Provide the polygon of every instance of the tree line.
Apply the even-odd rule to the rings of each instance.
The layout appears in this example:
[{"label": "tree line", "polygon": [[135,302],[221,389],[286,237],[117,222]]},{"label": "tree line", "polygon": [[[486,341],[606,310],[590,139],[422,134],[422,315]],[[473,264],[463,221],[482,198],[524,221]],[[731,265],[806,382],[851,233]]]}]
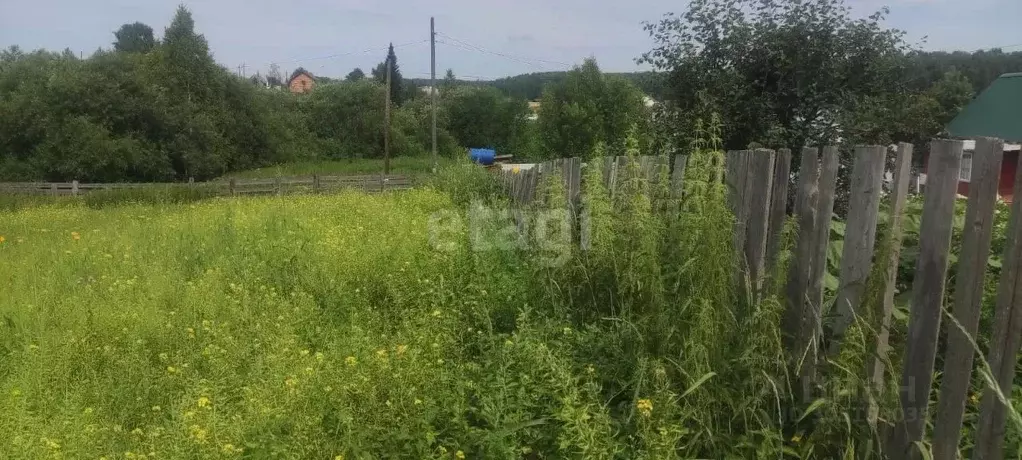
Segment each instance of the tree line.
[{"label": "tree line", "polygon": [[[906,44],[903,32],[883,25],[885,10],[865,18],[853,17],[843,0],[696,0],[682,13],[645,25],[656,46],[639,59],[655,71],[630,74],[604,73],[591,58],[567,72],[532,74],[485,82],[463,82],[450,69],[438,85],[438,149],[442,156],[463,156],[465,147],[489,147],[525,160],[624,153],[626,137],[633,132],[647,154],[689,150],[711,120],[720,127],[722,146],[732,150],[758,146],[794,148],[841,141],[846,144],[907,141],[925,145],[980,90],[1002,73],[1022,70],[1022,53],[989,52],[923,53]],[[126,24],[114,33],[113,47],[82,59],[71,52],[24,51],[13,46],[0,54],[0,180],[164,181],[213,178],[231,171],[299,160],[375,158],[383,156],[383,127],[388,61],[392,104],[391,144],[393,155],[427,155],[431,148],[431,103],[422,80],[403,78],[392,46],[380,64],[367,72],[356,68],[341,80],[318,76],[315,90],[296,95],[282,89],[288,82],[276,66],[245,79],[215,63],[205,38],[195,30],[190,11],[181,7],[159,40],[145,23]],[[526,101],[539,101],[538,121]]]},{"label": "tree line", "polygon": [[[299,160],[374,158],[382,157],[387,68],[390,62],[392,119],[390,124],[392,155],[429,155],[431,148],[431,102],[427,93],[403,78],[392,46],[383,61],[368,73],[356,68],[342,80],[316,77],[317,86],[306,94],[293,94],[283,89],[287,82],[277,66],[243,79],[213,61],[206,39],[196,31],[191,13],[181,6],[160,40],[155,38],[151,27],[141,23],[126,24],[116,31],[112,49],[102,49],[83,60],[71,52],[24,51],[14,46],[0,52],[0,141],[0,180],[166,181],[215,178],[227,172]],[[595,143],[591,139],[574,146],[576,134],[603,141],[624,137],[624,129],[640,121],[640,92],[630,85],[612,84],[631,107],[607,100],[599,94],[553,85],[546,105],[565,128],[530,120],[532,113],[524,98],[510,97],[498,88],[460,85],[451,73],[438,90],[438,152],[444,156],[464,155],[464,147],[487,147],[525,159],[580,153]],[[598,82],[606,78],[591,61],[577,71]],[[606,120],[605,126],[593,129],[587,125],[599,117]],[[634,118],[623,122],[618,113]]]}]

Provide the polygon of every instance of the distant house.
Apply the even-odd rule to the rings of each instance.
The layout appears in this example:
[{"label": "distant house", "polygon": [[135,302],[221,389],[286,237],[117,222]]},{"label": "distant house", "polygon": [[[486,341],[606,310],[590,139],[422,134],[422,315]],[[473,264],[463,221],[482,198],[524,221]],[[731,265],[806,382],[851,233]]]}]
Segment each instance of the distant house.
[{"label": "distant house", "polygon": [[972,178],[972,163],[976,137],[993,137],[1005,140],[1004,151],[997,193],[1006,201],[1012,201],[1016,175],[1022,143],[1022,72],[1002,75],[972,101],[949,123],[946,129],[951,138],[966,139],[960,173],[958,193],[963,196],[967,195]]},{"label": "distant house", "polygon": [[527,118],[533,121],[538,120],[541,103],[538,101],[529,101],[528,106],[530,113]]},{"label": "distant house", "polygon": [[316,83],[314,76],[309,72],[302,68],[300,68],[295,70],[287,82],[287,86],[291,92],[296,94],[309,92],[315,87]]}]

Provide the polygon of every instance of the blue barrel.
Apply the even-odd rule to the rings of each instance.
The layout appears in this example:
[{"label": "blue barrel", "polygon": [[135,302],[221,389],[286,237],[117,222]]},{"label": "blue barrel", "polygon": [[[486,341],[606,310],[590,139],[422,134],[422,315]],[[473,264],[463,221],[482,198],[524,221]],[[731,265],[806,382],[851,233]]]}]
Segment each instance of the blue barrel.
[{"label": "blue barrel", "polygon": [[496,154],[495,150],[493,149],[469,148],[469,157],[472,162],[484,165],[493,165]]}]

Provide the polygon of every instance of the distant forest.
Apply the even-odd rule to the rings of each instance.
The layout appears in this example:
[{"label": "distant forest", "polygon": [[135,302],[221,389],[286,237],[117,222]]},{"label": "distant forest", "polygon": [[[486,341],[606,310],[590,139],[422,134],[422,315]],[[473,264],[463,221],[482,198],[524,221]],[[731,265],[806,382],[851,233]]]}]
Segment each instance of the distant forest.
[{"label": "distant forest", "polygon": [[[970,52],[961,51],[949,52],[915,52],[910,55],[910,67],[907,73],[909,79],[905,83],[910,90],[923,90],[941,79],[946,72],[956,70],[968,79],[977,94],[999,76],[1006,73],[1022,72],[1022,51],[1006,52],[1000,49],[993,49]],[[512,97],[535,101],[541,97],[544,86],[549,83],[558,83],[566,77],[567,71],[524,74],[490,81],[457,80],[458,85],[492,86]],[[664,81],[664,75],[649,71],[635,72],[607,73],[628,79],[646,94],[656,99],[664,99],[669,87]],[[430,79],[406,79],[416,86],[429,86]],[[443,83],[442,77],[438,75],[438,85]]]}]

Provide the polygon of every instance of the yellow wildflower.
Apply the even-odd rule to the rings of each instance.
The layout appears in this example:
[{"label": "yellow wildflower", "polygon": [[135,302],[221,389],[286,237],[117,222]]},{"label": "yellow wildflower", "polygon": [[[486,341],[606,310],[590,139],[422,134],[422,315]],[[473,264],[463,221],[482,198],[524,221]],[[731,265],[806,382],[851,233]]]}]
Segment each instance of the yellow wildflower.
[{"label": "yellow wildflower", "polygon": [[204,396],[199,398],[197,402],[197,406],[201,408],[208,408],[210,405],[210,399]]},{"label": "yellow wildflower", "polygon": [[801,434],[795,434],[791,439],[791,440],[793,443],[797,443],[801,442],[802,438]]},{"label": "yellow wildflower", "polygon": [[378,358],[386,358],[387,354],[387,353],[386,349],[379,349],[381,350],[377,350],[376,354]]},{"label": "yellow wildflower", "polygon": [[170,374],[174,374],[178,372],[178,369],[172,366],[168,366],[167,368],[167,372]]},{"label": "yellow wildflower", "polygon": [[324,354],[321,352],[317,352],[314,356],[316,360],[322,362],[325,358]]},{"label": "yellow wildflower", "polygon": [[0,244],[4,243],[6,241],[4,237],[1,234],[0,236]]},{"label": "yellow wildflower", "polygon": [[463,451],[459,450],[455,453],[455,457],[460,460],[464,460],[465,459],[465,455]]},{"label": "yellow wildflower", "polygon": [[204,443],[206,439],[207,435],[207,431],[199,426],[197,425],[192,425],[190,428],[191,437],[195,439],[199,443]]},{"label": "yellow wildflower", "polygon": [[349,356],[345,358],[345,363],[349,366],[355,366],[357,363],[357,359],[353,356]]},{"label": "yellow wildflower", "polygon": [[334,460],[344,460],[344,455],[336,455],[334,458]]},{"label": "yellow wildflower", "polygon": [[405,345],[399,345],[396,347],[396,351],[398,355],[400,355],[404,354],[407,350],[407,346]]},{"label": "yellow wildflower", "polygon": [[234,453],[238,453],[242,452],[242,449],[238,448],[237,448],[232,444],[224,444],[222,447],[222,452],[228,454]]},{"label": "yellow wildflower", "polygon": [[77,241],[80,240],[80,234],[77,232],[71,232],[71,236],[73,240]]},{"label": "yellow wildflower", "polygon": [[637,408],[641,415],[648,418],[651,414],[653,409],[653,404],[651,400],[647,399],[639,399],[636,404]]}]

